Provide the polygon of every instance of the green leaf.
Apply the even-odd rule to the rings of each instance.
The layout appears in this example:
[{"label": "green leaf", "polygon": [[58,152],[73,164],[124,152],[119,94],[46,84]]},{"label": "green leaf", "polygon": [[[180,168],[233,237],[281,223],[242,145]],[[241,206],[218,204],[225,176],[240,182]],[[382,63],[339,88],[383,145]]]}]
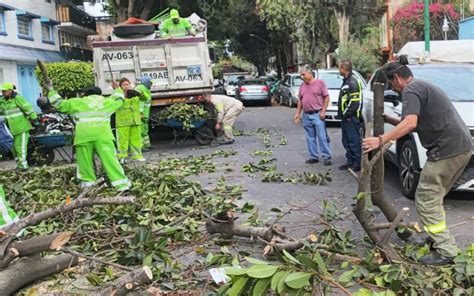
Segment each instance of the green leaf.
[{"label": "green leaf", "polygon": [[365,197],[366,193],[364,192],[359,192],[356,197],[356,200],[359,200]]},{"label": "green leaf", "polygon": [[230,267],[226,268],[225,269],[225,273],[228,275],[237,275],[237,276],[241,275],[245,275],[247,273],[247,269],[243,268],[239,268]]},{"label": "green leaf", "polygon": [[290,274],[285,278],[285,282],[290,288],[295,289],[299,289],[309,284],[309,280],[312,275],[312,274],[304,272],[296,272]]},{"label": "green leaf", "polygon": [[292,255],[290,253],[284,249],[282,250],[284,255],[291,261],[296,264],[301,265],[302,265],[301,262],[300,262]]},{"label": "green leaf", "polygon": [[265,278],[257,281],[254,287],[252,292],[252,296],[264,296],[270,287],[271,278]]},{"label": "green leaf", "polygon": [[286,272],[285,276],[281,278],[281,279],[278,283],[276,291],[277,293],[282,294],[286,287],[287,287],[285,283],[285,280],[288,275],[289,273],[290,275],[290,272]]},{"label": "green leaf", "polygon": [[372,296],[372,292],[368,289],[366,288],[362,288],[358,290],[354,295],[355,296]]},{"label": "green leaf", "polygon": [[258,265],[268,265],[268,262],[263,261],[250,257],[245,257],[246,260],[250,263]]},{"label": "green leaf", "polygon": [[385,283],[384,276],[378,276],[374,278],[374,280],[377,286],[384,287],[385,285]]},{"label": "green leaf", "polygon": [[339,276],[338,282],[339,282],[345,285],[346,284],[353,280],[354,270],[350,270],[343,273]]},{"label": "green leaf", "polygon": [[287,271],[277,271],[279,272],[275,273],[271,280],[271,287],[276,293],[277,291],[278,284],[280,283],[281,280],[284,284],[284,278],[290,273]]},{"label": "green leaf", "polygon": [[278,266],[268,265],[254,265],[247,270],[247,275],[252,278],[256,278],[259,279],[271,277],[278,269],[279,268]]},{"label": "green leaf", "polygon": [[244,291],[247,283],[249,280],[250,279],[246,276],[241,276],[243,277],[239,277],[228,291],[228,295],[231,296],[237,296],[241,295]]},{"label": "green leaf", "polygon": [[296,258],[301,262],[307,267],[312,269],[317,272],[319,271],[318,266],[312,259],[306,256],[302,255],[298,255]]},{"label": "green leaf", "polygon": [[152,266],[153,254],[154,253],[151,253],[147,255],[143,260],[143,264],[144,266],[148,266],[150,267]]},{"label": "green leaf", "polygon": [[319,268],[321,272],[322,273],[326,275],[330,275],[330,274],[327,269],[327,267],[324,261],[319,253],[320,252],[316,252],[315,256],[314,257],[315,260],[318,265]]}]

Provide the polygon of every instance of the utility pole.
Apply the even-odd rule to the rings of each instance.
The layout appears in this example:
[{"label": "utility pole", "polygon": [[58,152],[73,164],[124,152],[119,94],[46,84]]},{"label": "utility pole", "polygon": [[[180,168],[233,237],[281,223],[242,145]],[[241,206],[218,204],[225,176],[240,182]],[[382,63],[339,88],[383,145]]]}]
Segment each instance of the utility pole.
[{"label": "utility pole", "polygon": [[429,9],[429,0],[424,0],[424,27],[425,47],[425,63],[429,63],[430,61],[430,28]]}]

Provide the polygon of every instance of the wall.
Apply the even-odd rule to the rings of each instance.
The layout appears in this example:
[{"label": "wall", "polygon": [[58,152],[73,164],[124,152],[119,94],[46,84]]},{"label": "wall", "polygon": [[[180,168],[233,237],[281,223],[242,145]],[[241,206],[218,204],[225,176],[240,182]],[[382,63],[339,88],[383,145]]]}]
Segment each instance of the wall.
[{"label": "wall", "polygon": [[462,40],[470,39],[474,39],[474,17],[469,18],[459,23],[459,39]]},{"label": "wall", "polygon": [[[12,11],[5,10],[4,14],[6,30],[8,35],[6,36],[0,35],[0,43],[4,43],[40,49],[59,51],[58,31],[56,26],[52,26],[54,44],[50,44],[42,42],[41,24],[40,19],[31,19],[31,25],[33,41],[24,39],[18,38],[17,17],[16,13],[13,9]],[[2,0],[3,3],[22,10],[55,20],[56,19],[55,6],[54,0],[49,3],[44,0],[14,0],[16,1],[8,0]]]}]

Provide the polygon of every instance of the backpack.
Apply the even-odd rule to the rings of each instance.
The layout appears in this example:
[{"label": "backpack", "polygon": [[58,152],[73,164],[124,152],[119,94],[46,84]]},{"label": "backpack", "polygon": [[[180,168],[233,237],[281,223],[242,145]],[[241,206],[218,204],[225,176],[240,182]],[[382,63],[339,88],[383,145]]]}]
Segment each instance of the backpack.
[{"label": "backpack", "polygon": [[13,138],[9,130],[3,121],[0,120],[0,155],[3,154],[3,155],[8,153],[11,151],[13,144]]}]

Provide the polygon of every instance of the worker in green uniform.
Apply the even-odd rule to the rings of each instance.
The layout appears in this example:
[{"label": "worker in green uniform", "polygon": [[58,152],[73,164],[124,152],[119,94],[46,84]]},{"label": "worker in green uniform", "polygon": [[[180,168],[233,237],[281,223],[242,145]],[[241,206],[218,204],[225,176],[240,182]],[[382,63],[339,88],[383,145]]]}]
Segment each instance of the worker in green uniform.
[{"label": "worker in green uniform", "polygon": [[118,157],[121,163],[124,163],[128,157],[128,153],[130,150],[131,158],[132,160],[145,161],[142,154],[141,126],[140,103],[141,98],[140,94],[132,89],[130,81],[126,78],[122,78],[119,82],[119,87],[117,91],[125,95],[124,105],[118,110],[117,110],[115,115],[116,131],[116,137],[118,149]]},{"label": "worker in green uniform", "polygon": [[77,176],[82,182],[82,187],[87,187],[92,185],[96,181],[96,177],[94,169],[94,155],[97,154],[101,161],[104,170],[112,185],[120,191],[128,190],[130,186],[130,182],[125,175],[124,171],[118,160],[114,143],[114,139],[110,123],[110,118],[112,114],[122,107],[124,100],[124,94],[120,91],[116,90],[112,96],[107,98],[103,97],[101,89],[97,87],[89,87],[84,90],[84,96],[81,98],[72,98],[65,101],[55,90],[51,89],[48,93],[48,98],[53,106],[60,112],[72,115],[76,123],[74,143],[76,149],[77,169]]},{"label": "worker in green uniform", "polygon": [[17,162],[17,166],[20,170],[24,170],[28,169],[27,156],[27,149],[29,138],[29,132],[32,128],[30,121],[36,126],[40,125],[36,114],[33,110],[32,105],[23,97],[16,92],[13,83],[4,83],[0,88],[2,92],[2,97],[0,97],[0,117],[4,119],[7,124],[10,131],[14,138],[13,153]]},{"label": "worker in green uniform", "polygon": [[184,37],[188,35],[195,36],[195,31],[190,22],[186,19],[180,17],[178,10],[172,9],[170,12],[170,18],[164,21],[160,28],[161,37],[167,38],[178,37]]},{"label": "worker in green uniform", "polygon": [[148,123],[150,114],[152,97],[150,91],[152,84],[151,78],[147,76],[139,77],[138,84],[134,89],[139,92],[141,96],[140,105],[141,120],[142,124],[141,125],[141,129],[142,149],[147,150],[151,149],[151,143],[149,135]]},{"label": "worker in green uniform", "polygon": [[10,206],[5,196],[5,194],[2,185],[0,185],[0,229],[19,220],[18,216],[15,212]]}]

